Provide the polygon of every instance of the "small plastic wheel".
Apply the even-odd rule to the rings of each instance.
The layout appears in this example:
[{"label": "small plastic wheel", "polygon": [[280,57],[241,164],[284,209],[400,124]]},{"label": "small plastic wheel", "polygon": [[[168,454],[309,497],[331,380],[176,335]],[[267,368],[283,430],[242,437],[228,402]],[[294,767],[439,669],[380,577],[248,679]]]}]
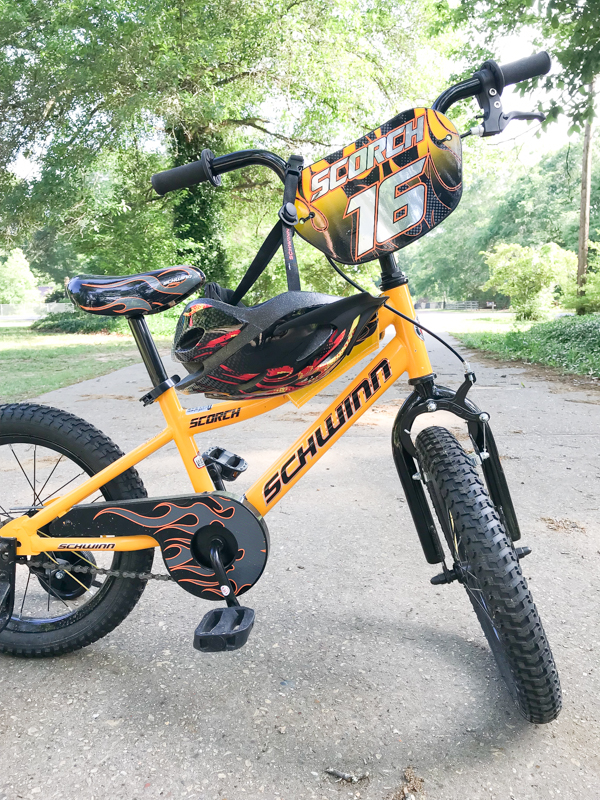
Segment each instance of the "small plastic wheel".
[{"label": "small plastic wheel", "polygon": [[[77,551],[43,553],[17,565],[16,594],[12,618],[0,634],[0,651],[18,656],[39,657],[66,654],[88,645],[109,633],[126,618],[140,598],[146,584],[144,580],[81,572],[72,568],[77,565],[130,572],[147,572],[151,569],[154,549],[120,553]],[[49,407],[26,403],[0,406],[0,535],[4,524],[21,514],[32,514],[46,502],[70,490],[120,457],[122,453],[111,440],[87,422],[68,413]],[[146,492],[136,470],[129,469],[103,487],[86,502],[146,497]]]},{"label": "small plastic wheel", "polygon": [[557,718],[562,706],[560,683],[552,653],[526,581],[522,574],[517,555],[500,521],[476,468],[455,437],[443,427],[429,427],[417,435],[415,445],[422,474],[454,562],[454,571],[467,593],[507,686],[522,714],[532,723],[547,723]]}]

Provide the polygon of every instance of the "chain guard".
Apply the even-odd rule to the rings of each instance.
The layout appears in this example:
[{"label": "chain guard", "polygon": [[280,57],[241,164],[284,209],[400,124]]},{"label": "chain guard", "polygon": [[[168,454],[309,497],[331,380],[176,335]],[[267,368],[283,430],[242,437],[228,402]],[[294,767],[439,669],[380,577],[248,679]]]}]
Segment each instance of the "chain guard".
[{"label": "chain guard", "polygon": [[110,502],[76,506],[69,513],[49,524],[50,536],[77,537],[83,529],[87,537],[150,535],[159,542],[165,564],[173,580],[190,593],[201,598],[216,601],[224,599],[216,576],[208,558],[211,541],[217,537],[223,545],[226,572],[236,595],[244,594],[260,579],[266,565],[269,549],[269,534],[264,520],[247,501],[241,502],[226,492],[219,491],[189,496],[133,500],[114,503]]}]

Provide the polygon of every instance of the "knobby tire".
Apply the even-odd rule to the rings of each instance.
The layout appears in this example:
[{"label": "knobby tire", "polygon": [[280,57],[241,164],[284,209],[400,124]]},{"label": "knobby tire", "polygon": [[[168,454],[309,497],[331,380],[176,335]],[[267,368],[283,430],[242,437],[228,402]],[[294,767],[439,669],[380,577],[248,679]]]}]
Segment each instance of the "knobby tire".
[{"label": "knobby tire", "polygon": [[455,561],[462,566],[463,583],[506,684],[521,713],[532,723],[548,723],[558,716],[562,704],[559,677],[550,648],[535,605],[522,572],[516,552],[503,527],[475,465],[454,436],[446,428],[428,427],[418,434],[415,442],[420,468],[447,543]]}]

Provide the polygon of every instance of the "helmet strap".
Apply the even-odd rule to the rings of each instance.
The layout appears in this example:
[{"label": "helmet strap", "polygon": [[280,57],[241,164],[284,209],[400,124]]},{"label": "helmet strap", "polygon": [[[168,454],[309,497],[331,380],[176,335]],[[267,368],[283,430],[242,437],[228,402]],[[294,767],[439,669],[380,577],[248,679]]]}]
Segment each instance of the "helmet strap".
[{"label": "helmet strap", "polygon": [[258,279],[273,258],[278,249],[282,244],[287,277],[288,291],[301,291],[298,265],[293,241],[294,227],[299,222],[294,202],[303,164],[303,156],[292,155],[287,163],[285,179],[283,204],[279,212],[279,220],[268,235],[232,296],[229,304],[236,305],[241,300]]}]

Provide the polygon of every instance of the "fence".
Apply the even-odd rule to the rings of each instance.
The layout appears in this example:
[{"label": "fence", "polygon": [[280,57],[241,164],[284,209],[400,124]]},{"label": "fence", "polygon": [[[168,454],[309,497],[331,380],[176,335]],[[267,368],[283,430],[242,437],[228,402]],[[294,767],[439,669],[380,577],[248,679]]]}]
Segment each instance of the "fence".
[{"label": "fence", "polygon": [[479,310],[479,305],[478,301],[446,301],[445,306],[446,310]]},{"label": "fence", "polygon": [[479,305],[478,301],[417,301],[415,305],[416,310],[427,309],[435,309],[458,310],[479,310]]},{"label": "fence", "polygon": [[75,307],[70,303],[41,303],[39,304],[0,304],[0,321],[34,320],[44,316],[50,313],[73,312]]}]

